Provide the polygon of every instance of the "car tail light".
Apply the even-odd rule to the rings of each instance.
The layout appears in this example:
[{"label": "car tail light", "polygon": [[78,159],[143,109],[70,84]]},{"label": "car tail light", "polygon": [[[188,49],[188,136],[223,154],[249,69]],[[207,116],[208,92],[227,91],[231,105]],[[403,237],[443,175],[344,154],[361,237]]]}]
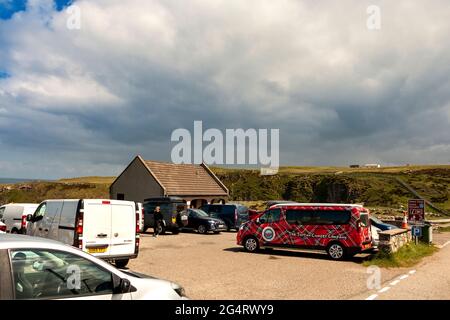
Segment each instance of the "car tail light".
[{"label": "car tail light", "polygon": [[110,201],[105,200],[101,202],[103,203],[101,204],[106,205],[110,205]]},{"label": "car tail light", "polygon": [[0,231],[6,232],[6,225],[0,225]]},{"label": "car tail light", "polygon": [[21,222],[21,228],[22,230],[26,229],[27,223],[27,215],[22,215]]},{"label": "car tail light", "polygon": [[83,227],[84,207],[84,201],[80,200],[77,211],[75,225],[74,246],[80,249],[83,249]]},{"label": "car tail light", "polygon": [[135,254],[137,257],[139,250],[140,241],[140,237],[139,233],[136,233],[135,244]]},{"label": "car tail light", "polygon": [[140,221],[139,214],[137,211],[136,216],[136,233],[140,233]]},{"label": "car tail light", "polygon": [[80,212],[76,226],[76,233],[80,236],[82,236],[83,232],[83,214],[84,213]]}]

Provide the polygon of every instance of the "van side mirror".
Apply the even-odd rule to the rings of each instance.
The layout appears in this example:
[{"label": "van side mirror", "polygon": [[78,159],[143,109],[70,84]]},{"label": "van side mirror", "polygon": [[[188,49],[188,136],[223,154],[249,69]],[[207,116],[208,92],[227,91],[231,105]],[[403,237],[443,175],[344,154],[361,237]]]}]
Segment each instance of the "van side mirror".
[{"label": "van side mirror", "polygon": [[33,222],[33,215],[32,214],[28,214],[26,217],[26,221],[29,222]]}]

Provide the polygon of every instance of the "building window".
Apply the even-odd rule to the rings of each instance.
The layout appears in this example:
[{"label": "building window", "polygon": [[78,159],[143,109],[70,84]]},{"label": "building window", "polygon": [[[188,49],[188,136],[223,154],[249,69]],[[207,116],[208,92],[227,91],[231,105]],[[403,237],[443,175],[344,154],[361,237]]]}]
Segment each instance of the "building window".
[{"label": "building window", "polygon": [[117,196],[117,200],[125,200],[125,195],[122,193],[118,193]]}]

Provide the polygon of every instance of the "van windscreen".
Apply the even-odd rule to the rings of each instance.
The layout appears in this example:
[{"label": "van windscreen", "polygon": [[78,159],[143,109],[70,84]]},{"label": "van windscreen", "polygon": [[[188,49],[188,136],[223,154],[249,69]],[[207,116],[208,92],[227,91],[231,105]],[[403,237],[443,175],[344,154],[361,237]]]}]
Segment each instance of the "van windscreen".
[{"label": "van windscreen", "polygon": [[366,212],[361,212],[360,215],[360,220],[363,227],[368,227],[369,225],[369,214]]}]

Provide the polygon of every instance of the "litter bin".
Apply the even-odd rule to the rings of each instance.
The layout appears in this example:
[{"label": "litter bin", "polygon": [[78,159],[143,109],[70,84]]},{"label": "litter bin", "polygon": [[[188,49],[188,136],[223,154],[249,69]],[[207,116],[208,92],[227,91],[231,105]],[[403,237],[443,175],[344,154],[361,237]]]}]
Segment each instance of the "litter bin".
[{"label": "litter bin", "polygon": [[426,222],[422,228],[422,236],[421,240],[426,243],[429,244],[433,243],[432,242],[432,227],[431,223],[427,222]]}]

